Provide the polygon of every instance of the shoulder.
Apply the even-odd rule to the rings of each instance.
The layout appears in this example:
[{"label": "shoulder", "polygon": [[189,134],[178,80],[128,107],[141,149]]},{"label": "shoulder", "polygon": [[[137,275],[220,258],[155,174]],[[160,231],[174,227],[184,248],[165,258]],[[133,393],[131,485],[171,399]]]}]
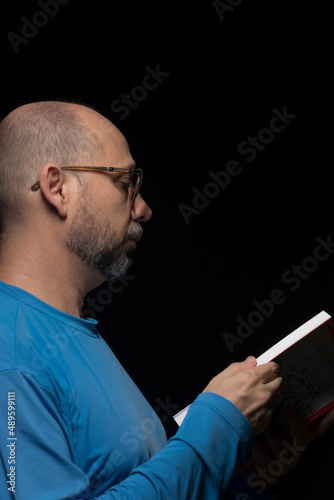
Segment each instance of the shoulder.
[{"label": "shoulder", "polygon": [[49,344],[48,338],[53,330],[52,321],[38,310],[15,295],[0,287],[0,343],[1,347],[0,352],[0,372],[4,372],[14,370],[18,370],[31,375],[38,381],[51,389],[50,376],[45,370],[45,359],[46,355],[44,351],[48,348]]},{"label": "shoulder", "polygon": [[19,306],[19,302],[2,290],[0,288],[0,342],[1,346],[0,355],[0,370],[12,369],[17,367],[16,352],[16,323]]}]

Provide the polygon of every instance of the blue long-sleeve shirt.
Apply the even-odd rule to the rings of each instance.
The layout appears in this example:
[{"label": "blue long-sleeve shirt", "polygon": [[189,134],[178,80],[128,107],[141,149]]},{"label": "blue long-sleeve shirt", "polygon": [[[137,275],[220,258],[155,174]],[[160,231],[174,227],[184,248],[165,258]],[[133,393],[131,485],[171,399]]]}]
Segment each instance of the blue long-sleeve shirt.
[{"label": "blue long-sleeve shirt", "polygon": [[156,414],[96,330],[96,320],[86,320],[69,315],[50,306],[25,291],[0,282],[0,500],[68,500],[72,499],[125,500],[212,500],[221,499],[234,472],[241,465],[249,453],[253,438],[252,430],[247,420],[233,404],[216,394],[203,393],[195,400],[178,432],[167,442],[164,430]]}]

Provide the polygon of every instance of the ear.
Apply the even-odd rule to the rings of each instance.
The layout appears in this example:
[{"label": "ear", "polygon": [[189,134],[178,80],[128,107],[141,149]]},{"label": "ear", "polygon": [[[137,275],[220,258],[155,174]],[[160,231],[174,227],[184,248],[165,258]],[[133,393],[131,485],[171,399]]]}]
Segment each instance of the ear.
[{"label": "ear", "polygon": [[41,171],[39,180],[41,193],[51,206],[52,205],[56,210],[61,217],[67,217],[67,189],[65,189],[65,178],[64,174],[59,165],[55,163],[48,163],[43,166]]}]

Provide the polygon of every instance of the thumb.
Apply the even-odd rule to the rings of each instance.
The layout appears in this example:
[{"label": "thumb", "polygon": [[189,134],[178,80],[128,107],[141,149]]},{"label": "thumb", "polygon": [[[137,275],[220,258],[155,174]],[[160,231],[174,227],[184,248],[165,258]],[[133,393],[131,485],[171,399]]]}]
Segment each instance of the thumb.
[{"label": "thumb", "polygon": [[257,361],[255,357],[253,356],[249,356],[242,362],[236,362],[229,365],[222,373],[223,377],[221,378],[227,378],[247,369],[253,368],[257,365]]},{"label": "thumb", "polygon": [[253,368],[254,367],[257,365],[257,361],[255,357],[253,356],[248,356],[244,362],[244,363],[248,364],[252,364]]}]

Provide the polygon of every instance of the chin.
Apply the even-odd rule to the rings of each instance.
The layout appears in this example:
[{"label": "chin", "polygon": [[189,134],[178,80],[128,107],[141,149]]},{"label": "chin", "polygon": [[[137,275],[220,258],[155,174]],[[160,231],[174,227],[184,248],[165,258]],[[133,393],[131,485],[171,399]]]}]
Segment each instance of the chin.
[{"label": "chin", "polygon": [[115,262],[112,266],[111,265],[109,269],[102,271],[103,277],[104,275],[105,280],[113,280],[121,278],[121,277],[126,275],[127,270],[130,268],[133,263],[133,260],[128,256],[126,252],[124,252],[122,262],[118,262],[115,266]]}]

